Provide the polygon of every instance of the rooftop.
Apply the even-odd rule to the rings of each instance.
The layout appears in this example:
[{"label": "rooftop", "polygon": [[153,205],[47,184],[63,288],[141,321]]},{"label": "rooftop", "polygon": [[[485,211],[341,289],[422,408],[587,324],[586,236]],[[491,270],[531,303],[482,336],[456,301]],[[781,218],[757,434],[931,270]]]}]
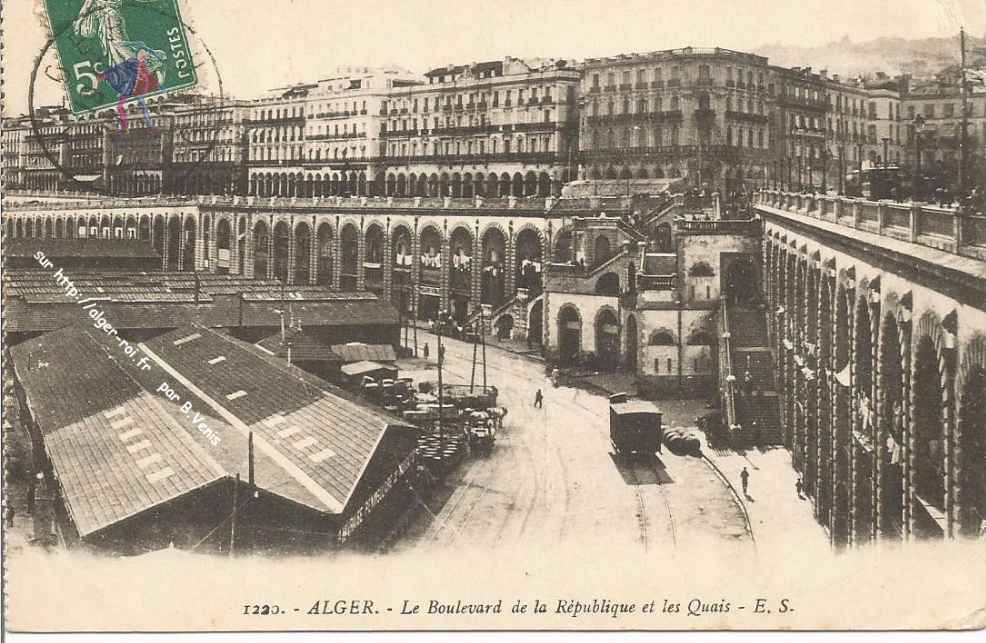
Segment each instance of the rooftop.
[{"label": "rooftop", "polygon": [[[145,349],[153,368],[143,371],[121,351],[116,341],[90,328],[77,326],[46,334],[11,348],[14,367],[45,442],[72,519],[82,538],[238,472],[245,479],[248,467],[248,435],[254,433],[256,485],[262,489],[330,516],[343,513],[388,430],[400,430],[402,423],[357,401],[298,369],[266,356],[249,345],[203,327],[185,327],[148,342]],[[188,400],[219,439],[214,442],[196,428],[178,404]],[[164,376],[180,397],[172,402],[156,392]]]}]

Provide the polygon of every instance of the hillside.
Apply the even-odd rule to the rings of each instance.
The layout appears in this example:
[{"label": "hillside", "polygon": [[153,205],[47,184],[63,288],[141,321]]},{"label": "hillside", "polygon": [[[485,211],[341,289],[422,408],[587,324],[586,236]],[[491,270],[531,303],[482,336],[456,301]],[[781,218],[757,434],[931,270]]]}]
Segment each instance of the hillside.
[{"label": "hillside", "polygon": [[[809,66],[816,70],[827,69],[829,73],[847,77],[862,75],[869,76],[881,71],[891,76],[902,73],[909,73],[915,78],[933,78],[947,67],[959,64],[959,39],[957,35],[951,38],[908,39],[904,38],[883,38],[862,42],[853,42],[848,37],[820,46],[805,47],[777,44],[765,45],[754,50],[758,54],[767,56],[772,64],[787,66]],[[967,55],[970,65],[986,64],[986,57],[975,50],[986,45],[983,39],[967,37]]]}]

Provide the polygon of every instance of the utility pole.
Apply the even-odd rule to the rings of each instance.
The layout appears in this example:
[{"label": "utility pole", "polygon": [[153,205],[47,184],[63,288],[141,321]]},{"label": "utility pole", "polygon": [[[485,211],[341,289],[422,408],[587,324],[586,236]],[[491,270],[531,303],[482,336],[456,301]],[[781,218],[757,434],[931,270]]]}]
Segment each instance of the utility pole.
[{"label": "utility pole", "polygon": [[235,533],[237,510],[237,501],[240,482],[240,476],[237,472],[235,479],[232,502],[232,509],[230,529],[230,545],[228,555],[233,557],[235,548]]},{"label": "utility pole", "polygon": [[968,125],[968,85],[966,77],[966,57],[965,34],[964,27],[960,31],[961,62],[960,69],[961,95],[962,99],[961,131],[959,141],[960,151],[958,179],[959,195],[960,200],[966,196],[967,152],[966,140]]}]

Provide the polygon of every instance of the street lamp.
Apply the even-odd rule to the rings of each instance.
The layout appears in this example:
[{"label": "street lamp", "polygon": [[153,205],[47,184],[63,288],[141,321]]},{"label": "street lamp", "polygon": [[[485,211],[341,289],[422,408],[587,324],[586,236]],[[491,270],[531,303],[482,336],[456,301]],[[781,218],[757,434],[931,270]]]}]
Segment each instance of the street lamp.
[{"label": "street lamp", "polygon": [[921,139],[925,124],[925,118],[923,114],[917,114],[913,121],[913,129],[914,135],[916,164],[912,182],[912,199],[919,202],[921,195],[921,184],[923,182]]}]

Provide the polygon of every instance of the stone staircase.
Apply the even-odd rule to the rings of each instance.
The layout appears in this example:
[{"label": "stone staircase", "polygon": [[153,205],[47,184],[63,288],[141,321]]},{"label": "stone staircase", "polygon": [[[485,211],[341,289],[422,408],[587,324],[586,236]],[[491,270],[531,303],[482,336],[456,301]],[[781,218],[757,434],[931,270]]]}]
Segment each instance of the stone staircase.
[{"label": "stone staircase", "polygon": [[768,332],[766,312],[729,306],[727,318],[730,341],[730,362],[735,381],[735,415],[739,430],[734,433],[733,439],[735,446],[783,444],[783,437],[773,355],[768,344]]}]

